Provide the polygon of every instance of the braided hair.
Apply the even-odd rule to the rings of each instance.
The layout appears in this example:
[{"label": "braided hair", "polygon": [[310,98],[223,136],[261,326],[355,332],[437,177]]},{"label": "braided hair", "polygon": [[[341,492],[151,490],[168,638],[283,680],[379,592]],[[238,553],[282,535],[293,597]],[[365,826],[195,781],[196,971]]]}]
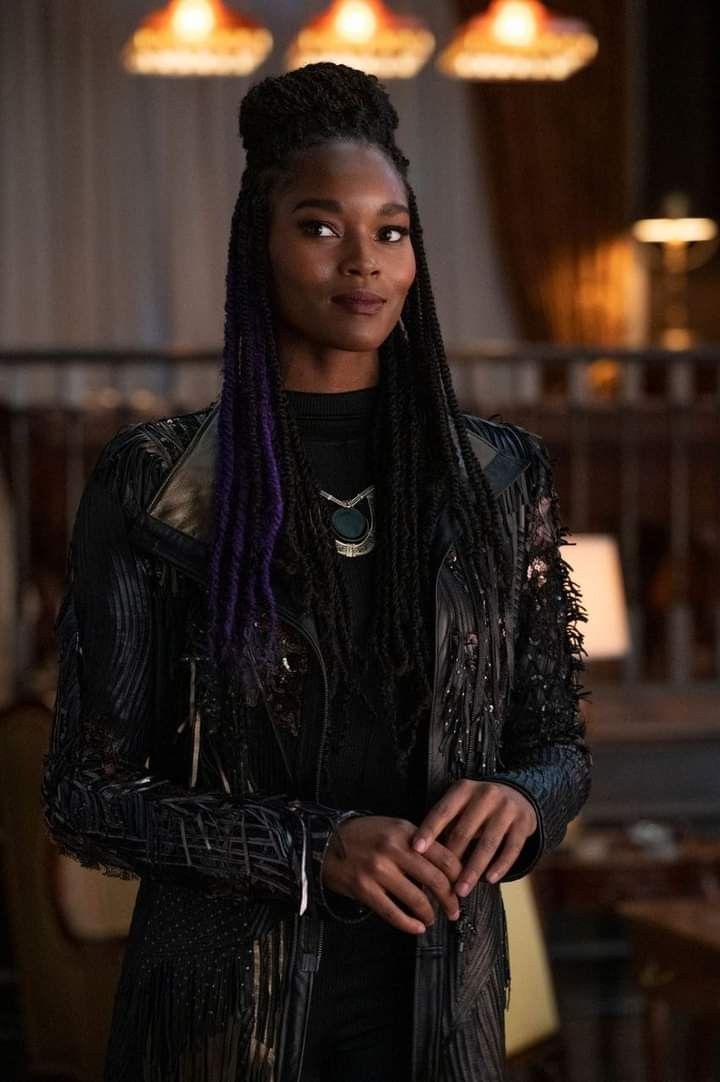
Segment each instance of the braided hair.
[{"label": "braided hair", "polygon": [[[342,718],[349,694],[364,687],[359,657],[354,657],[346,591],[334,540],[303,444],[284,391],[273,328],[268,247],[271,192],[291,175],[296,153],[342,138],[381,149],[406,186],[416,270],[399,322],[379,349],[379,403],[371,450],[378,477],[380,462],[385,483],[377,493],[378,514],[376,591],[365,664],[379,678],[382,715],[391,725],[399,763],[407,764],[422,713],[429,709],[432,689],[432,585],[429,580],[430,542],[441,507],[446,503],[473,564],[465,578],[478,586],[507,574],[497,509],[486,479],[472,451],[455,395],[434,303],[415,194],[407,178],[408,162],[394,141],[399,116],[378,78],[342,64],[320,62],[256,83],[239,105],[239,129],[246,151],[246,163],[233,215],[227,263],[223,384],[219,410],[219,433],[210,580],[211,643],[215,657],[223,661],[250,645],[259,666],[277,662],[280,623],[272,587],[273,575],[283,575],[302,611],[314,613],[328,672],[334,718]],[[343,738],[343,724],[333,724],[335,747]]]}]

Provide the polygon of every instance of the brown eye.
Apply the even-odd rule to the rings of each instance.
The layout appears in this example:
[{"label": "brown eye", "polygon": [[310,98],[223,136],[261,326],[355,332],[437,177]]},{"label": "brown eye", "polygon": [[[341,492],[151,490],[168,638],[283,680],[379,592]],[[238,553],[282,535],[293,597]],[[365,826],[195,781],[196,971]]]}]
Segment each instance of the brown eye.
[{"label": "brown eye", "polygon": [[319,235],[313,231],[316,227],[330,229],[332,233],[332,227],[328,225],[328,223],[316,220],[306,220],[299,223],[299,228],[310,235],[315,236]]},{"label": "brown eye", "polygon": [[409,229],[404,226],[396,225],[398,226],[389,226],[383,227],[382,232],[389,230],[389,231],[399,233],[400,237],[391,243],[399,243],[405,236],[409,235]]}]

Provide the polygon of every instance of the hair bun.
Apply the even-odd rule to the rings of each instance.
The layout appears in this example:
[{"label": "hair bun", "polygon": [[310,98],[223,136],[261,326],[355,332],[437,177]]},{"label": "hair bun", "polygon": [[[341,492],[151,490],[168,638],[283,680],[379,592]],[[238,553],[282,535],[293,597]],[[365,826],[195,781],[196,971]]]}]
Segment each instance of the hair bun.
[{"label": "hair bun", "polygon": [[375,76],[343,64],[317,62],[278,76],[268,76],[251,87],[242,99],[239,110],[239,133],[248,156],[260,158],[273,154],[281,145],[286,147],[296,142],[303,144],[314,135],[321,136],[363,135],[371,141],[386,145],[392,145],[399,118],[385,88]]}]

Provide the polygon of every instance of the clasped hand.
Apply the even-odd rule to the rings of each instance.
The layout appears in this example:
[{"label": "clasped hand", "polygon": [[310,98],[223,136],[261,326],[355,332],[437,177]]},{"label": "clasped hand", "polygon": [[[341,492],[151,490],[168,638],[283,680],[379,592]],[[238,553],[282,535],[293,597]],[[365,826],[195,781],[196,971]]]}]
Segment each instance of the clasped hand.
[{"label": "clasped hand", "polygon": [[500,880],[514,863],[524,843],[537,827],[537,818],[531,802],[517,790],[500,783],[463,779],[453,784],[417,827],[407,820],[381,816],[358,816],[344,821],[338,829],[346,852],[343,857],[334,838],[329,846],[323,865],[323,884],[330,889],[363,903],[396,928],[414,934],[422,934],[434,922],[435,912],[430,898],[422,888],[427,888],[453,921],[459,916],[458,897],[466,896],[484,873],[489,882]]}]

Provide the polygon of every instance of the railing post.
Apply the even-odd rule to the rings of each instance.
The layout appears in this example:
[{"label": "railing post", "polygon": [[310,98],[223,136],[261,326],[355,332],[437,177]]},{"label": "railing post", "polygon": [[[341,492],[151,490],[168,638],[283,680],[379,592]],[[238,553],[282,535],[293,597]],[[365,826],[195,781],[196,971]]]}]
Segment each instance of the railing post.
[{"label": "railing post", "polygon": [[639,521],[638,508],[640,475],[638,453],[634,432],[633,418],[628,408],[622,408],[620,474],[620,536],[623,572],[625,582],[631,638],[630,651],[624,660],[624,678],[626,682],[637,682],[641,677],[641,662],[644,655],[644,633],[642,609],[638,602],[640,594],[639,569]]},{"label": "railing post", "polygon": [[670,545],[673,581],[672,598],[668,631],[669,635],[670,673],[672,682],[677,685],[687,683],[690,678],[691,645],[693,636],[692,616],[688,601],[689,561],[690,557],[689,532],[689,504],[690,498],[688,452],[688,435],[685,422],[687,414],[683,407],[675,407],[670,414]]}]

